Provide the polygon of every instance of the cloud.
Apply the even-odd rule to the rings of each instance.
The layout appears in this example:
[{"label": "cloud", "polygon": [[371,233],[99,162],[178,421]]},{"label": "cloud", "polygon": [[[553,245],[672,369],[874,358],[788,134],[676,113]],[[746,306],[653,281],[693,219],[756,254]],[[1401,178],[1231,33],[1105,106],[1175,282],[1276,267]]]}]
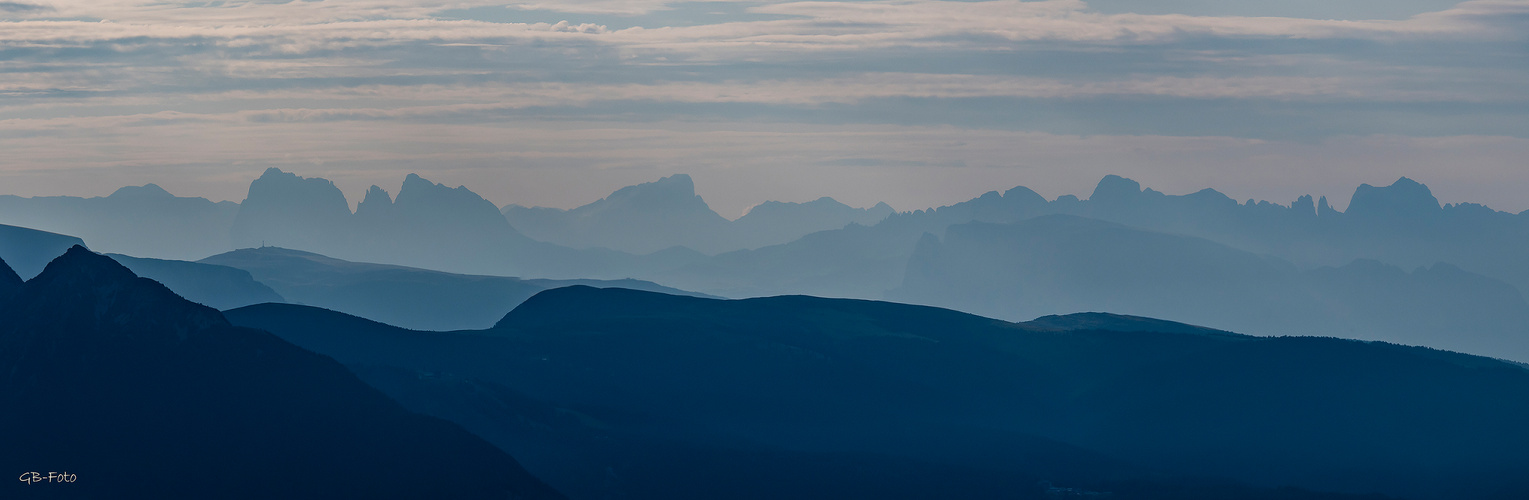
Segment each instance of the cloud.
[{"label": "cloud", "polygon": [[[1529,1],[1476,0],[1435,12],[1385,19],[1340,20],[1100,10],[1080,0],[897,1],[748,1],[700,14],[692,1],[606,0],[513,3],[465,0],[358,0],[311,2],[169,2],[142,0],[52,0],[47,4],[0,3],[0,145],[7,153],[0,170],[180,167],[205,179],[229,179],[229,170],[249,165],[322,162],[345,176],[409,166],[450,171],[537,168],[587,172],[729,171],[734,178],[788,189],[750,170],[808,173],[807,167],[841,169],[845,178],[884,168],[919,188],[939,177],[921,172],[957,167],[986,182],[1013,183],[1001,165],[1076,169],[1123,168],[1142,158],[1110,144],[1138,144],[1163,173],[1176,161],[1203,166],[1192,178],[1202,188],[1215,163],[1309,170],[1305,162],[1376,173],[1386,147],[1457,165],[1419,145],[1431,138],[1529,137],[1529,68],[1522,64],[1529,27]],[[1474,142],[1480,151],[1457,145],[1436,149],[1498,167],[1518,148]],[[882,185],[907,200],[900,207],[930,202],[914,189]],[[1278,182],[1278,175],[1246,172],[1235,178]],[[1368,144],[1353,137],[1405,137]],[[977,188],[974,181],[939,192]],[[1166,173],[1155,185],[1174,185]]]},{"label": "cloud", "polygon": [[29,13],[50,11],[54,9],[51,6],[25,3],[6,1],[0,1],[0,12],[21,13]]}]

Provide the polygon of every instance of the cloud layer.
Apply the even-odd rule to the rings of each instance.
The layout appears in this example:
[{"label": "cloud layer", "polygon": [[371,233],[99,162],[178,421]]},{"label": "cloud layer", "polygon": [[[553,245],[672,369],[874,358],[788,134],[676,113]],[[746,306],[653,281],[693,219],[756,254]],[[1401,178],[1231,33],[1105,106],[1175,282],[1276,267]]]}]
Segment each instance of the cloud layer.
[{"label": "cloud layer", "polygon": [[[1493,0],[1418,6],[1419,14],[1394,18],[1332,20],[1311,16],[1253,17],[1175,12],[1149,0],[1135,13],[1114,3],[1065,0],[1018,1],[688,2],[609,0],[546,2],[405,1],[177,2],[118,1],[0,2],[0,146],[0,182],[17,194],[100,194],[114,182],[183,184],[215,197],[237,200],[255,165],[300,165],[299,171],[371,184],[408,168],[476,180],[501,203],[578,205],[612,184],[683,170],[715,178],[709,197],[725,210],[784,195],[753,188],[769,172],[791,172],[797,179],[766,183],[789,195],[857,197],[861,186],[883,186],[905,208],[960,199],[978,180],[937,193],[920,192],[944,168],[1003,169],[969,178],[1044,186],[1075,186],[1101,172],[1130,171],[1188,189],[1213,179],[1257,193],[1286,194],[1271,184],[1299,170],[1310,191],[1353,181],[1387,182],[1404,171],[1511,210],[1529,208],[1509,192],[1529,189],[1529,174],[1514,171],[1505,155],[1529,134],[1528,0]],[[1482,165],[1464,175],[1448,157],[1437,166],[1376,164],[1441,141],[1514,146],[1457,150]],[[607,178],[526,196],[495,178],[520,182],[578,176]],[[1090,156],[1075,141],[1132,144],[1152,153],[1144,158]],[[962,142],[997,141],[983,153],[947,148],[911,151],[903,145]],[[845,152],[815,139],[845,140]],[[540,145],[579,143],[560,153]],[[757,132],[811,129],[812,135]],[[1189,166],[1209,157],[1222,165]]]}]

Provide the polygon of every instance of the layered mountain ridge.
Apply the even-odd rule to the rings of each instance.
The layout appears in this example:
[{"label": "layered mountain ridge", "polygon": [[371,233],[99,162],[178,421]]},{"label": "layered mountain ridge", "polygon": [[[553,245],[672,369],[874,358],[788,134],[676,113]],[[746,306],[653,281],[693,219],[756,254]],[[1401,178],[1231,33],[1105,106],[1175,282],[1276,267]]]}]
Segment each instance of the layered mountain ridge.
[{"label": "layered mountain ridge", "polygon": [[336,357],[407,405],[453,420],[518,451],[530,470],[577,498],[687,498],[812,496],[839,490],[840,497],[923,498],[950,494],[966,498],[1048,498],[1039,481],[1128,498],[1333,498],[1380,493],[1406,498],[1514,498],[1529,491],[1529,483],[1513,472],[1529,465],[1518,452],[1529,440],[1519,420],[1528,417],[1529,370],[1498,360],[1386,343],[1303,337],[1260,338],[1159,320],[1103,314],[1062,316],[1015,324],[937,308],[869,301],[790,296],[735,300],[676,297],[632,290],[567,287],[536,294],[488,331],[451,333],[412,332],[304,306],[268,304],[228,312],[235,323],[267,329],[295,343]]},{"label": "layered mountain ridge", "polygon": [[[0,461],[11,471],[67,471],[78,479],[68,484],[8,483],[6,497],[36,494],[67,498],[253,498],[361,496],[372,498],[562,498],[523,470],[512,458],[453,424],[409,412],[363,383],[332,359],[299,348],[265,332],[232,326],[219,311],[183,300],[155,281],[138,277],[112,259],[75,246],[0,304],[0,396],[7,411],[0,413]],[[421,481],[421,477],[451,477],[453,481]]]}]

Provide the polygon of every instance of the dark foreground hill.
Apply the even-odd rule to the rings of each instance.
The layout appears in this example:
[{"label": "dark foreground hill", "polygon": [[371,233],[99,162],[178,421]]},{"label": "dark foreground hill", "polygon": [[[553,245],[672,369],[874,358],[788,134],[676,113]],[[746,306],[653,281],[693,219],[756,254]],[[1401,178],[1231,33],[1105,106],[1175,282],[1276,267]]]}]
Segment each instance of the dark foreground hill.
[{"label": "dark foreground hill", "polygon": [[793,296],[727,301],[571,286],[539,293],[486,331],[449,334],[409,331],[309,307],[266,303],[226,313],[237,324],[267,329],[299,345],[329,354],[411,408],[456,421],[515,454],[529,470],[577,498],[1047,498],[1039,482],[1128,498],[1326,498],[1375,493],[1411,498],[1522,498],[1529,493],[1528,459],[1529,371],[1507,362],[1428,349],[1327,338],[1253,337],[1153,320],[1097,314],[1056,317],[1015,324],[925,306]]},{"label": "dark foreground hill", "polygon": [[511,457],[456,425],[407,411],[328,358],[297,347],[265,332],[233,326],[216,310],[183,300],[155,281],[139,278],[111,259],[75,246],[31,280],[19,285],[0,264],[0,306],[0,467],[13,474],[35,470],[45,479],[50,472],[67,472],[71,482],[9,482],[0,497],[136,498],[560,498],[558,494],[525,472]]}]

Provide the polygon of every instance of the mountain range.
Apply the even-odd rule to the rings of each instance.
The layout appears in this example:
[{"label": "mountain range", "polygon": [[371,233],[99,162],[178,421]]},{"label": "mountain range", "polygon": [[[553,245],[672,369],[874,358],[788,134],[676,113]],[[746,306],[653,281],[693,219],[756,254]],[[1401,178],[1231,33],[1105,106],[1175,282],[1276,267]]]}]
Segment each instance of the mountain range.
[{"label": "mountain range", "polygon": [[109,196],[87,198],[63,196],[24,198],[12,195],[0,195],[0,223],[33,228],[80,237],[92,243],[98,250],[166,259],[191,260],[229,250],[228,233],[240,206],[232,202],[213,202],[204,198],[175,196],[155,184],[119,188]]},{"label": "mountain range", "polygon": [[[912,301],[1014,320],[1085,311],[1136,312],[1264,335],[1304,334],[1399,341],[1524,360],[1523,291],[1529,287],[1529,213],[1511,214],[1472,204],[1441,205],[1425,185],[1403,178],[1384,188],[1361,184],[1343,213],[1308,195],[1285,205],[1249,200],[1242,204],[1210,188],[1182,196],[1167,195],[1116,175],[1103,178],[1087,200],[1068,195],[1049,200],[1022,186],[939,208],[887,214],[890,208],[852,209],[827,199],[805,204],[765,203],[734,222],[715,214],[696,194],[690,177],[678,175],[620,190],[596,202],[571,210],[507,207],[503,211],[464,187],[451,188],[410,175],[396,199],[374,185],[353,213],[333,183],[271,169],[256,180],[229,224],[230,238],[241,246],[277,245],[348,261],[404,266],[469,275],[562,279],[641,280],[679,289],[734,298],[788,294]],[[1149,241],[1176,242],[1174,249],[1152,254],[1084,247],[1087,238],[1041,244],[1015,239],[1016,234],[1050,237],[1030,220],[1050,216],[1072,216],[1070,224],[1113,223],[1135,231],[1116,231],[1112,241],[1129,246]],[[473,318],[454,324],[347,306],[343,310],[422,329],[481,328],[530,292],[523,287],[517,292],[484,290]],[[1193,248],[1231,257],[1224,261],[1191,261],[1173,253]],[[37,198],[7,201],[32,213],[62,201]],[[122,199],[167,197],[148,187],[119,193]],[[1115,265],[1114,278],[1136,275],[1129,285],[1090,274]],[[1008,254],[1023,247],[1040,253],[1019,260]],[[1172,300],[1180,290],[1206,300]],[[1066,292],[1043,297],[1031,292],[1050,288]],[[760,246],[766,241],[803,234],[799,239]],[[711,256],[683,244],[715,251],[741,247]],[[98,249],[115,248],[78,233]],[[991,274],[975,269],[978,261],[994,266]],[[0,202],[0,221],[10,210]],[[1127,260],[1140,268],[1118,269]],[[1152,272],[1172,268],[1183,273]]]},{"label": "mountain range", "polygon": [[688,175],[675,174],[653,182],[621,188],[607,197],[571,210],[507,205],[501,211],[514,227],[531,238],[575,248],[601,247],[637,254],[645,254],[676,246],[681,246],[709,254],[789,242],[812,232],[840,228],[852,223],[866,225],[875,224],[895,211],[883,202],[869,209],[853,208],[826,197],[806,203],[766,202],[752,208],[737,220],[731,221],[714,212],[695,192],[694,183]]},{"label": "mountain range", "polygon": [[[606,280],[586,279],[524,279],[508,277],[456,274],[402,266],[344,261],[317,254],[274,247],[262,247],[227,252],[195,262],[134,257],[120,254],[105,254],[140,276],[154,279],[186,299],[221,310],[268,302],[290,302],[324,307],[399,326],[429,330],[457,330],[489,327],[515,306],[539,291],[570,285],[629,288],[681,295],[706,296],[635,279]],[[36,274],[46,262],[64,253],[71,246],[84,244],[79,238],[8,226],[0,226],[0,258],[12,258],[28,263],[26,278]]]},{"label": "mountain range", "polygon": [[454,424],[405,410],[330,358],[299,348],[266,332],[231,325],[219,311],[184,300],[155,281],[141,278],[113,260],[75,245],[26,282],[0,262],[0,374],[0,464],[23,477],[45,477],[48,482],[8,481],[5,498],[276,498],[311,497],[422,498],[428,497],[554,499],[563,496],[526,472],[512,457]]},{"label": "mountain range", "polygon": [[540,292],[485,331],[450,333],[410,331],[317,308],[280,304],[257,305],[226,312],[234,324],[265,329],[295,344],[332,356],[410,408],[457,422],[515,455],[534,474],[575,498],[1054,498],[1042,484],[1126,498],[1332,498],[1377,494],[1408,498],[1521,498],[1529,492],[1523,448],[1529,445],[1529,372],[1520,364],[1417,347],[1314,337],[1254,337],[1159,320],[1106,314],[1055,316],[1015,324],[937,308],[868,301],[793,296],[721,300],[575,286]]}]

